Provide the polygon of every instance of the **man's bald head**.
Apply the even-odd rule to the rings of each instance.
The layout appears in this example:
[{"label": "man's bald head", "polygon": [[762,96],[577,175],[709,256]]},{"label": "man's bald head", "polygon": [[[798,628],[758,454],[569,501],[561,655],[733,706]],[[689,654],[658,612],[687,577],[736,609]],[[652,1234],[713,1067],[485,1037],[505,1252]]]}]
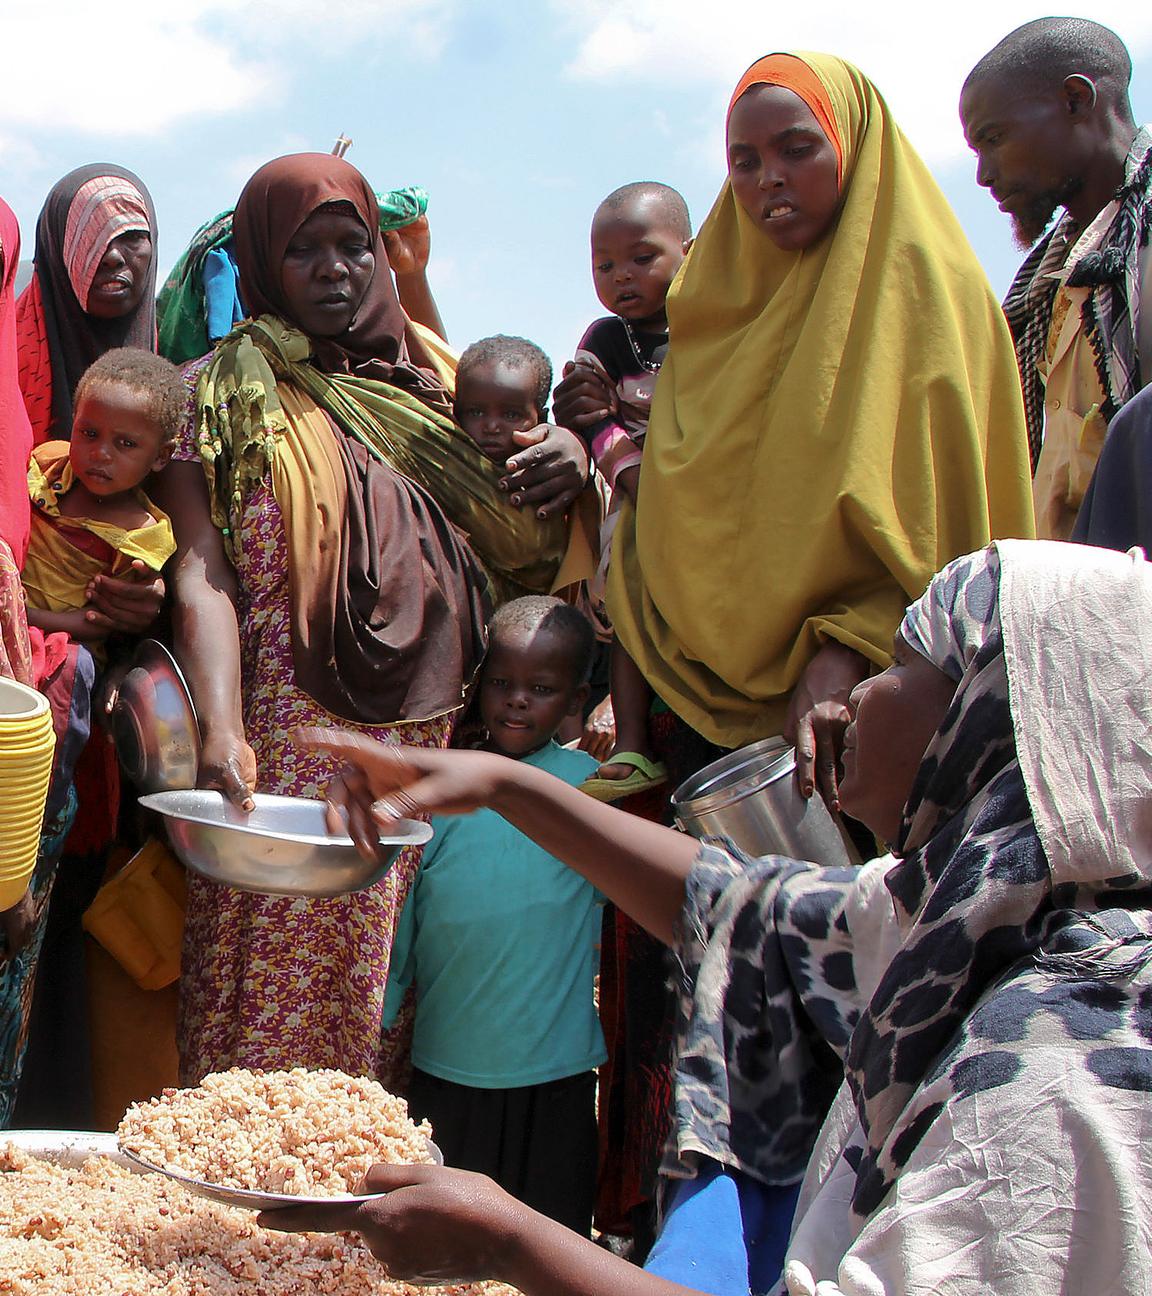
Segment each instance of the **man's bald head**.
[{"label": "man's bald head", "polygon": [[1013,89],[1021,95],[1047,92],[1058,93],[1068,77],[1082,77],[1090,81],[1105,104],[1122,114],[1124,120],[1132,121],[1129,92],[1132,69],[1131,58],[1122,40],[1111,30],[1086,18],[1050,17],[1034,20],[1013,30],[978,62],[965,81],[963,95],[979,83],[990,82]]},{"label": "man's bald head", "polygon": [[1018,242],[1027,248],[1039,238],[1062,206],[1082,228],[1101,210],[1124,179],[1126,156],[1136,134],[1128,94],[1132,63],[1123,42],[1112,31],[1090,20],[1075,18],[1043,18],[1018,27],[981,59],[964,83],[959,109],[967,141],[977,157],[977,178],[1011,219]]}]

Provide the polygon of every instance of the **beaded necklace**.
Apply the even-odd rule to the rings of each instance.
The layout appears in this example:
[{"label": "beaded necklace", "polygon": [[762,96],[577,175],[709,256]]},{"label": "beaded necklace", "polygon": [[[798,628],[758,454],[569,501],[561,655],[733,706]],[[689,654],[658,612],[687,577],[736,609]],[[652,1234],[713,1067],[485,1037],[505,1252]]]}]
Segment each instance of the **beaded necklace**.
[{"label": "beaded necklace", "polygon": [[627,338],[636,361],[642,369],[651,374],[657,374],[660,370],[661,366],[660,362],[647,360],[642,355],[630,322],[622,316],[618,316],[622,324]]}]

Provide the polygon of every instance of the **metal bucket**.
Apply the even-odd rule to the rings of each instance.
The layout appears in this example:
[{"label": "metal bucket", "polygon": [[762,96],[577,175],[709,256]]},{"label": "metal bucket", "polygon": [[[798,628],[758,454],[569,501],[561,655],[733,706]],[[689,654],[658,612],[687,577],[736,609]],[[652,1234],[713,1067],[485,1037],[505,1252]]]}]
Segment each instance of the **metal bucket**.
[{"label": "metal bucket", "polygon": [[678,825],[691,836],[725,836],[746,853],[757,856],[774,854],[830,866],[844,866],[858,862],[858,856],[818,793],[806,801],[800,794],[795,781],[795,751],[783,738],[775,737],[741,748],[704,767],[680,786],[672,798],[672,806]]}]

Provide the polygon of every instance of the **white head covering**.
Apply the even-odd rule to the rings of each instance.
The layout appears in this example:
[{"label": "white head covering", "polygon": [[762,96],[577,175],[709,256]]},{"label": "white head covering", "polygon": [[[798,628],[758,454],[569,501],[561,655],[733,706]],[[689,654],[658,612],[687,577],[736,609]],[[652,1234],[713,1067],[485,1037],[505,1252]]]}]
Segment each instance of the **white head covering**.
[{"label": "white head covering", "polygon": [[1152,880],[1152,569],[1139,549],[1128,553],[1050,542],[1001,542],[1001,620],[1018,754],[1035,823],[1056,884],[1129,883]]}]

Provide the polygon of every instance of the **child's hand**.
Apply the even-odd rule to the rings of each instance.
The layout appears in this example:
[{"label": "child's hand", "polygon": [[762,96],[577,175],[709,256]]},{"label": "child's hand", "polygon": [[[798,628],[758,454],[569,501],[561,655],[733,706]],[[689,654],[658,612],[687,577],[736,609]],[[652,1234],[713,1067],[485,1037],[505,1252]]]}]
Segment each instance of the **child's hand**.
[{"label": "child's hand", "polygon": [[613,396],[600,376],[590,366],[569,361],[564,366],[562,379],[553,393],[553,408],[555,421],[562,426],[577,432],[585,431],[612,415]]},{"label": "child's hand", "polygon": [[579,742],[579,749],[586,752],[600,762],[605,761],[612,752],[616,742],[616,724],[611,697],[609,694],[595,707],[584,724],[582,735]]},{"label": "child's hand", "polygon": [[[112,631],[95,621],[103,619],[89,606],[60,612],[49,612],[39,609],[28,608],[27,613],[29,625],[39,628],[45,634],[64,633],[74,642],[80,644],[102,644]],[[88,620],[91,614],[95,620]]]},{"label": "child's hand", "polygon": [[347,832],[366,859],[377,858],[380,836],[395,820],[432,813],[463,814],[491,804],[500,787],[502,768],[516,763],[490,753],[416,748],[380,743],[350,731],[336,729],[300,728],[292,736],[301,749],[328,753],[344,766],[328,789],[328,824],[331,832]]},{"label": "child's hand", "polygon": [[98,575],[89,583],[86,597],[91,606],[84,615],[92,628],[106,635],[115,632],[137,636],[145,633],[152,627],[162,607],[166,591],[163,578],[137,558],[123,577]]},{"label": "child's hand", "polygon": [[99,677],[92,703],[92,715],[106,725],[110,723],[118,698],[120,687],[132,666],[131,658],[125,657],[108,665]]}]

